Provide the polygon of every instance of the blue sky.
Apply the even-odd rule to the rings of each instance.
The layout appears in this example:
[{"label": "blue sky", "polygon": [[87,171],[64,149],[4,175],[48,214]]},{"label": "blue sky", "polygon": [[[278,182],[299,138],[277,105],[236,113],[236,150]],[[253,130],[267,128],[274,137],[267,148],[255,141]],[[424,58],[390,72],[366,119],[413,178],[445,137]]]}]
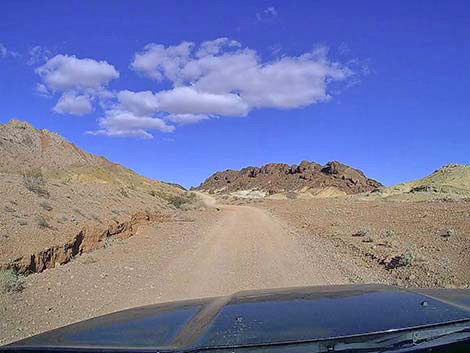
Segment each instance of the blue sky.
[{"label": "blue sky", "polygon": [[104,156],[151,178],[179,183],[187,187],[198,184],[215,171],[276,162],[293,164],[305,159],[322,163],[334,160],[362,169],[367,175],[389,185],[420,178],[447,163],[470,164],[470,27],[468,23],[469,1],[397,1],[386,3],[379,1],[297,1],[293,2],[259,1],[98,1],[1,1],[0,9],[0,123],[16,118],[30,122],[36,127],[55,131],[89,152]]}]

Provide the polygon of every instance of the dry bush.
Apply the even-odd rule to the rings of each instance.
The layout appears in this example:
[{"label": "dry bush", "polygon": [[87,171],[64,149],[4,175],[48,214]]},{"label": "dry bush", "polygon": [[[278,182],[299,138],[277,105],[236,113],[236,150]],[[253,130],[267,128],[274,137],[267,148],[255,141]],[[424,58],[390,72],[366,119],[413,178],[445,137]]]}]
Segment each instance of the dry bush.
[{"label": "dry bush", "polygon": [[29,223],[25,220],[22,219],[18,220],[18,224],[22,226],[24,226],[28,224]]},{"label": "dry bush", "polygon": [[50,211],[54,208],[46,201],[42,201],[41,203],[40,201],[40,205],[44,210],[49,211]]},{"label": "dry bush", "polygon": [[37,169],[31,170],[23,173],[23,183],[28,190],[42,197],[48,198],[50,195],[46,187],[46,183],[41,171],[42,170]]},{"label": "dry bush", "polygon": [[352,236],[359,237],[364,237],[368,235],[369,234],[369,230],[367,228],[363,228],[352,234]]},{"label": "dry bush", "polygon": [[15,270],[11,269],[2,269],[0,272],[0,290],[2,293],[6,293],[19,292],[24,289],[23,279]]},{"label": "dry bush", "polygon": [[46,219],[44,218],[45,217],[39,216],[37,220],[37,223],[40,228],[47,229],[45,228],[50,228],[50,226]]},{"label": "dry bush", "polygon": [[171,205],[178,209],[185,210],[190,210],[199,209],[204,207],[204,204],[200,197],[196,195],[197,194],[190,192],[188,192],[181,195],[177,195],[173,196],[168,200]]},{"label": "dry bush", "polygon": [[5,212],[9,212],[12,213],[16,212],[16,210],[8,206],[5,206],[4,208]]}]

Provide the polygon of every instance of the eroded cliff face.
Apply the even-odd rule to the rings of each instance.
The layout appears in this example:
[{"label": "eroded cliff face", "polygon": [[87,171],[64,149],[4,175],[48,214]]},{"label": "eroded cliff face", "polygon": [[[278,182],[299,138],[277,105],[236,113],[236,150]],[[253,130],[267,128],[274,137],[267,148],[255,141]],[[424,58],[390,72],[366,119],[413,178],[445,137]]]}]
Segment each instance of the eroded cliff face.
[{"label": "eroded cliff face", "polygon": [[111,241],[118,239],[125,239],[136,235],[138,230],[141,226],[155,222],[162,222],[168,220],[169,216],[158,213],[152,213],[140,212],[133,215],[130,220],[121,222],[115,221],[105,228],[94,225],[85,226],[76,234],[63,244],[53,246],[35,253],[20,257],[8,263],[1,264],[0,269],[14,269],[16,273],[24,275],[41,272],[47,269],[53,268],[67,263],[76,257],[93,251],[106,246]]}]

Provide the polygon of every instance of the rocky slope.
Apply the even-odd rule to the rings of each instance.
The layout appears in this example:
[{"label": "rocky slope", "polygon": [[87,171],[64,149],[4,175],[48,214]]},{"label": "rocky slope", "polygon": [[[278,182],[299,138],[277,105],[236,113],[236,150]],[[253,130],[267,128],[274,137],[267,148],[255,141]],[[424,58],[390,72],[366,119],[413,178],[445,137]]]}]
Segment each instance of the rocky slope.
[{"label": "rocky slope", "polygon": [[273,198],[293,197],[334,196],[359,193],[374,190],[382,185],[378,182],[366,177],[361,171],[335,161],[330,162],[323,166],[314,162],[303,161],[298,165],[276,164],[268,164],[262,167],[247,167],[239,171],[231,170],[215,173],[203,182],[197,189],[211,193],[228,194],[241,197],[262,197],[269,196]]},{"label": "rocky slope", "polygon": [[448,164],[435,171],[430,175],[418,180],[385,188],[380,188],[364,194],[356,196],[365,199],[381,199],[401,201],[415,201],[438,200],[470,200],[470,165]]},{"label": "rocky slope", "polygon": [[[37,130],[28,124],[17,120],[13,120],[0,127],[0,268],[11,264],[21,272],[33,272],[66,262],[78,252],[89,251],[104,245],[110,241],[109,237],[119,233],[116,228],[128,228],[128,222],[132,222],[133,229],[137,228],[141,220],[154,219],[157,215],[175,208],[173,204],[175,199],[185,193],[181,188],[143,177],[126,168],[105,159],[88,153],[56,134],[45,130]],[[87,234],[87,238],[82,240],[80,234]],[[76,246],[78,238],[82,245]],[[135,216],[143,213],[144,217]]]}]

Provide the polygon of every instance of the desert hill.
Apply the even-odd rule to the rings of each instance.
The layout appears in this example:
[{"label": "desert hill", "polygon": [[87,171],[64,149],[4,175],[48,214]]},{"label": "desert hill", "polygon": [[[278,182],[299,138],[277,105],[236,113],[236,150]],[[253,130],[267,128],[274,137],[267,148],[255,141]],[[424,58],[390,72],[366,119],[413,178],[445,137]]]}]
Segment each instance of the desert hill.
[{"label": "desert hill", "polygon": [[380,183],[372,179],[367,178],[361,171],[335,161],[330,162],[323,166],[314,162],[303,161],[298,165],[276,164],[268,164],[262,167],[250,167],[244,168],[239,171],[229,170],[222,172],[217,172],[205,180],[196,190],[219,194],[228,194],[241,197],[268,197],[273,198],[294,197],[333,196],[352,194],[369,191],[381,187]]},{"label": "desert hill", "polygon": [[[177,186],[145,178],[122,166],[86,152],[55,133],[34,129],[30,124],[12,119],[9,123],[0,126],[0,267],[13,261],[21,263],[19,270],[34,272],[45,266],[53,266],[60,247],[62,252],[57,261],[62,262],[74,252],[92,249],[99,242],[109,241],[108,236],[129,231],[142,220],[147,220],[167,210],[175,209],[175,200],[179,207],[184,201],[184,190]],[[85,245],[82,232],[83,227],[89,227],[88,234],[92,234],[92,241]],[[80,239],[80,247],[75,243]]]},{"label": "desert hill", "polygon": [[448,200],[470,199],[470,165],[448,164],[435,171],[430,175],[421,179],[401,184],[386,188],[379,188],[358,197],[364,197],[368,199],[381,199],[403,201],[422,201],[439,199]]}]

